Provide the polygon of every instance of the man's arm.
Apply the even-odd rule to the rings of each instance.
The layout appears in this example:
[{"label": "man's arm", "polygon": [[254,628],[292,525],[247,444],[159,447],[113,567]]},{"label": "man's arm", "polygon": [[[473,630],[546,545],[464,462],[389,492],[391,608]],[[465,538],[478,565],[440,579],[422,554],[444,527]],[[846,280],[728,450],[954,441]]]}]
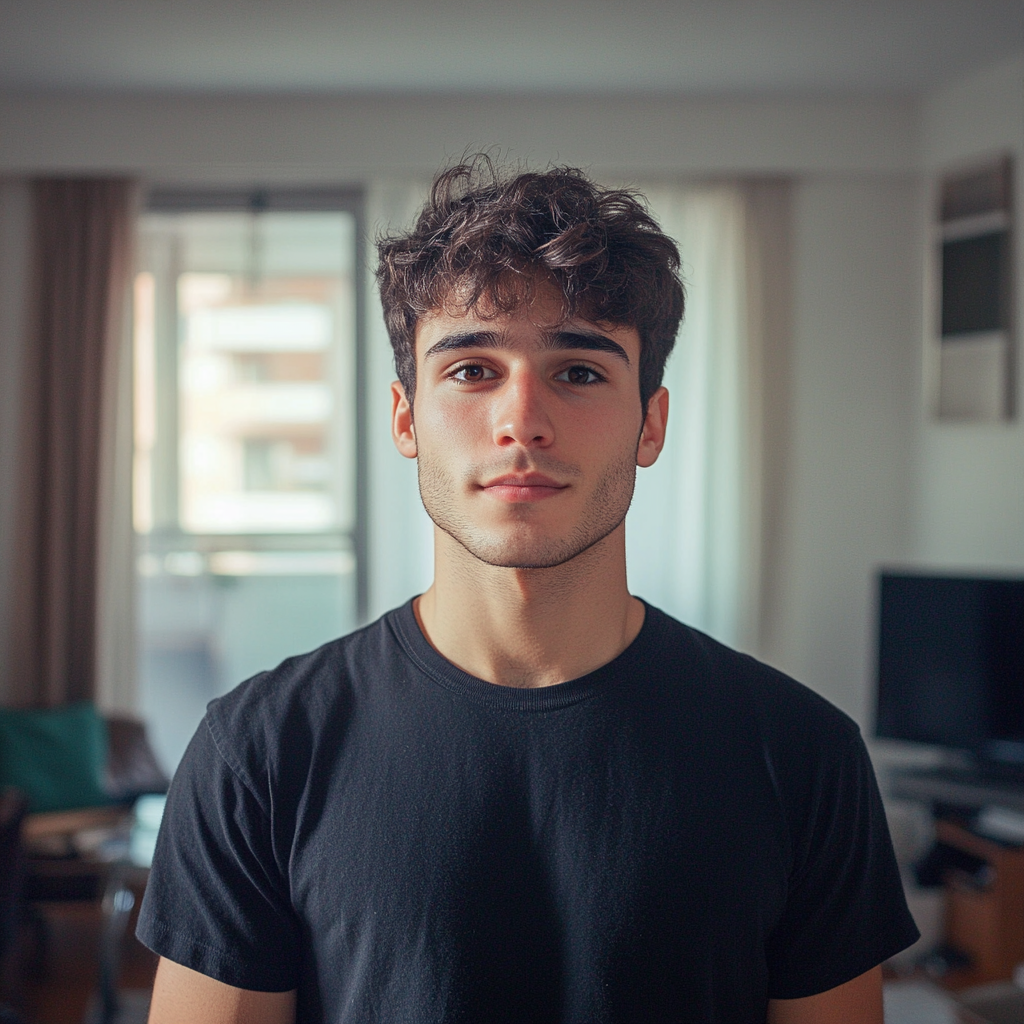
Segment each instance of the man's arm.
[{"label": "man's arm", "polygon": [[767,1019],[768,1024],[883,1024],[882,974],[880,965],[838,987],[809,997],[784,1000],[770,1000]]},{"label": "man's arm", "polygon": [[281,992],[261,992],[237,988],[215,980],[165,958],[161,958],[156,977],[148,1024],[295,1024],[295,991]]}]

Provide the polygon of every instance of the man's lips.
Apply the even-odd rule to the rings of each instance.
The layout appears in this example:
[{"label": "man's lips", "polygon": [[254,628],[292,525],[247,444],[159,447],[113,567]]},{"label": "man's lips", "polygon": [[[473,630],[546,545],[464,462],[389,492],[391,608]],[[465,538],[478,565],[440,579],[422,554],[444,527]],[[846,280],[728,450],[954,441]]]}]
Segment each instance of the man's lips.
[{"label": "man's lips", "polygon": [[529,474],[510,474],[502,476],[481,485],[481,489],[492,497],[509,502],[524,502],[540,500],[556,495],[569,486],[541,474],[527,473]]}]

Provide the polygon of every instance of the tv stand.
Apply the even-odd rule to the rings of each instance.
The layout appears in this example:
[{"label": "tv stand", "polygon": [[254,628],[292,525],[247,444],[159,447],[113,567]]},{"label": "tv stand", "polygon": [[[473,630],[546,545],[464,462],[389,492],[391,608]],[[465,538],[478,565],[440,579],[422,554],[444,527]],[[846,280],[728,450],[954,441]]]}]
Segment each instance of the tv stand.
[{"label": "tv stand", "polygon": [[992,804],[1024,813],[1024,782],[986,774],[982,768],[941,768],[894,771],[888,779],[890,796],[929,803],[936,818],[936,840],[985,862],[990,872],[983,880],[959,870],[947,870],[944,877],[945,903],[942,943],[962,956],[964,963],[941,978],[944,985],[953,989],[1011,978],[1016,965],[1024,961],[1024,847],[998,842],[970,832],[965,826],[973,811]]},{"label": "tv stand", "polygon": [[989,866],[991,878],[982,885],[962,871],[950,870],[945,878],[944,942],[964,955],[964,965],[943,977],[943,984],[952,989],[1012,979],[1016,966],[1024,960],[1024,929],[1020,926],[1024,917],[1024,849],[1010,847],[973,834],[954,822],[940,819],[936,823],[937,840],[980,859]]}]

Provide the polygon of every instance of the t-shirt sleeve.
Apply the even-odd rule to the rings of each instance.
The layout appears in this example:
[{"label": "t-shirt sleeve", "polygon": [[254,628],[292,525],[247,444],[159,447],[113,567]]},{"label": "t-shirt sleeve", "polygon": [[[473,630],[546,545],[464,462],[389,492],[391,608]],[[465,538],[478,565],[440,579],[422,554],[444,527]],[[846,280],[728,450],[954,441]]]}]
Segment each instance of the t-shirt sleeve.
[{"label": "t-shirt sleeve", "polygon": [[836,743],[816,765],[816,776],[808,790],[795,828],[792,867],[785,909],[770,938],[768,950],[770,998],[799,998],[824,992],[855,978],[913,943],[919,934],[907,907],[882,804],[869,757],[855,725],[849,726],[830,739]]},{"label": "t-shirt sleeve", "polygon": [[299,956],[299,928],[290,902],[287,878],[275,855],[269,810],[226,760],[215,742],[208,719],[201,724],[175,774],[169,795],[137,928],[138,938],[157,954],[232,986],[259,991],[286,991],[297,987]]}]

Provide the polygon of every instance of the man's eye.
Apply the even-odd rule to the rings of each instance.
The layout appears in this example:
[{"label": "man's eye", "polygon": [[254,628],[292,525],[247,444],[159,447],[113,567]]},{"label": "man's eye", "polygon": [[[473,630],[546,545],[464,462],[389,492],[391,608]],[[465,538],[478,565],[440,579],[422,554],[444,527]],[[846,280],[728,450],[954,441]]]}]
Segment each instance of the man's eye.
[{"label": "man's eye", "polygon": [[497,374],[492,370],[486,367],[476,364],[467,364],[459,367],[450,374],[451,379],[468,383],[476,383],[487,380],[493,379]]},{"label": "man's eye", "polygon": [[586,366],[582,365],[569,367],[556,376],[556,380],[562,380],[574,385],[583,385],[595,383],[604,379],[597,372]]}]

